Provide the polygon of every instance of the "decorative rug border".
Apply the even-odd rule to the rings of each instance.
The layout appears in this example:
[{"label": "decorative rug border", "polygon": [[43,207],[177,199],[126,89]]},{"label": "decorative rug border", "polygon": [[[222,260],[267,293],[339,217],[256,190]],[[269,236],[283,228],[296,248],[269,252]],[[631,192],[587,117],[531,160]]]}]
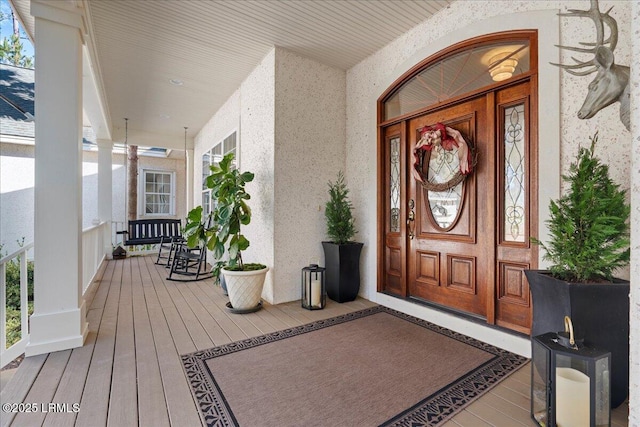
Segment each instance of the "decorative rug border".
[{"label": "decorative rug border", "polygon": [[235,426],[239,425],[212,373],[205,362],[209,359],[289,338],[379,313],[387,313],[453,339],[482,350],[494,356],[492,359],[468,373],[453,383],[446,386],[386,422],[381,426],[406,427],[433,427],[439,425],[461,410],[480,395],[493,387],[529,360],[526,358],[432,323],[383,306],[375,306],[366,309],[247,339],[181,356],[184,370],[190,384],[192,393],[200,410],[201,419],[206,426]]}]

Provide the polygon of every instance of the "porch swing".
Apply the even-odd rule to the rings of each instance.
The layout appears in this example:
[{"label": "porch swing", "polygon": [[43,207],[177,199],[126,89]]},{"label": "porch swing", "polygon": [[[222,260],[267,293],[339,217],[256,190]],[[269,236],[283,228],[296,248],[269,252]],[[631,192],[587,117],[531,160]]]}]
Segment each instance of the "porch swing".
[{"label": "porch swing", "polygon": [[[122,230],[116,231],[116,235],[121,236],[121,242],[114,252],[114,258],[118,259],[126,257],[126,250],[121,246],[152,245],[159,244],[158,253],[156,263],[159,264],[161,259],[167,259],[167,267],[170,263],[170,251],[167,257],[166,250],[168,245],[182,240],[182,222],[180,219],[166,218],[155,218],[153,219],[142,219],[128,220],[126,229]],[[128,147],[128,118],[125,118],[125,127],[124,156],[125,174],[128,169],[127,159]],[[127,190],[125,190],[125,212],[128,204],[127,194]],[[185,160],[186,158],[186,127],[185,129]]]}]

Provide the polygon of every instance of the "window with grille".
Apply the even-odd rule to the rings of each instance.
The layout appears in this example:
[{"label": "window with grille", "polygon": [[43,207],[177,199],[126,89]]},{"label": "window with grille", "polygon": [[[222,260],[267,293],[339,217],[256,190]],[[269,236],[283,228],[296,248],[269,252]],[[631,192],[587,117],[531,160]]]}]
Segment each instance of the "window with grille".
[{"label": "window with grille", "polygon": [[142,170],[142,186],[144,193],[142,200],[143,206],[143,211],[145,216],[151,216],[155,215],[160,216],[175,215],[175,172],[151,170]]},{"label": "window with grille", "polygon": [[234,164],[237,165],[238,160],[237,139],[237,134],[235,131],[228,136],[214,145],[211,149],[205,152],[202,157],[202,198],[203,214],[208,215],[212,210],[215,205],[215,201],[212,199],[211,190],[207,188],[206,181],[207,177],[210,175],[210,167],[219,163],[226,154],[233,152],[235,156]]}]

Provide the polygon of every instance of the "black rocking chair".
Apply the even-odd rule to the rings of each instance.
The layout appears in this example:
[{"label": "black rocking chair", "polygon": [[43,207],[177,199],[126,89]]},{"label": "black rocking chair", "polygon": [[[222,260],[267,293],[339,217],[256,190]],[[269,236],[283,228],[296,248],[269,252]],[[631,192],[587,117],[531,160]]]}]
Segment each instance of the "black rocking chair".
[{"label": "black rocking chair", "polygon": [[[207,279],[213,277],[212,273],[207,270],[206,255],[207,252],[206,247],[189,248],[184,241],[180,242],[175,242],[172,244],[173,258],[171,263],[171,267],[168,280],[186,282],[197,281]],[[174,274],[183,277],[173,277]]]},{"label": "black rocking chair", "polygon": [[[166,269],[172,267],[172,263],[174,254],[177,248],[179,243],[184,243],[185,241],[182,236],[162,236],[159,244],[158,251],[157,259],[155,263],[159,265],[165,265]],[[166,262],[164,261],[161,262],[161,260],[166,260]]]}]

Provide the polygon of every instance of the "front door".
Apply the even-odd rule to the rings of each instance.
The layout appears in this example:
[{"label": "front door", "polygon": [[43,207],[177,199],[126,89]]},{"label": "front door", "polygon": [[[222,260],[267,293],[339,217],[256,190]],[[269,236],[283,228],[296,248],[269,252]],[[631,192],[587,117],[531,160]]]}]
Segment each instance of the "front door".
[{"label": "front door", "polygon": [[[382,185],[386,195],[382,210],[382,254],[379,290],[386,293],[443,307],[521,332],[529,333],[531,308],[528,285],[522,270],[535,267],[536,252],[529,241],[529,235],[535,235],[537,202],[535,167],[536,144],[531,132],[530,101],[531,83],[527,81],[507,88],[481,94],[471,99],[413,117],[381,129],[381,142],[384,146]],[[424,127],[440,123],[460,132],[466,141],[475,147],[477,163],[464,181],[447,189],[425,186],[413,176],[414,150]],[[421,165],[422,176],[435,183],[446,183],[459,168],[459,161],[454,151],[432,150]]]},{"label": "front door", "polygon": [[[410,175],[408,180],[407,207],[409,211],[408,271],[408,296],[480,316],[486,318],[487,300],[493,282],[494,246],[493,220],[495,216],[493,203],[495,188],[489,154],[494,151],[491,135],[487,135],[486,95],[470,101],[413,119],[408,122],[408,167],[413,167],[413,148],[420,139],[421,129],[439,123],[459,131],[467,142],[477,147],[478,162],[464,181],[447,190],[435,191],[425,189],[421,183]],[[459,169],[459,159],[454,150],[432,149],[422,168],[423,176],[440,183],[447,182]]]}]

